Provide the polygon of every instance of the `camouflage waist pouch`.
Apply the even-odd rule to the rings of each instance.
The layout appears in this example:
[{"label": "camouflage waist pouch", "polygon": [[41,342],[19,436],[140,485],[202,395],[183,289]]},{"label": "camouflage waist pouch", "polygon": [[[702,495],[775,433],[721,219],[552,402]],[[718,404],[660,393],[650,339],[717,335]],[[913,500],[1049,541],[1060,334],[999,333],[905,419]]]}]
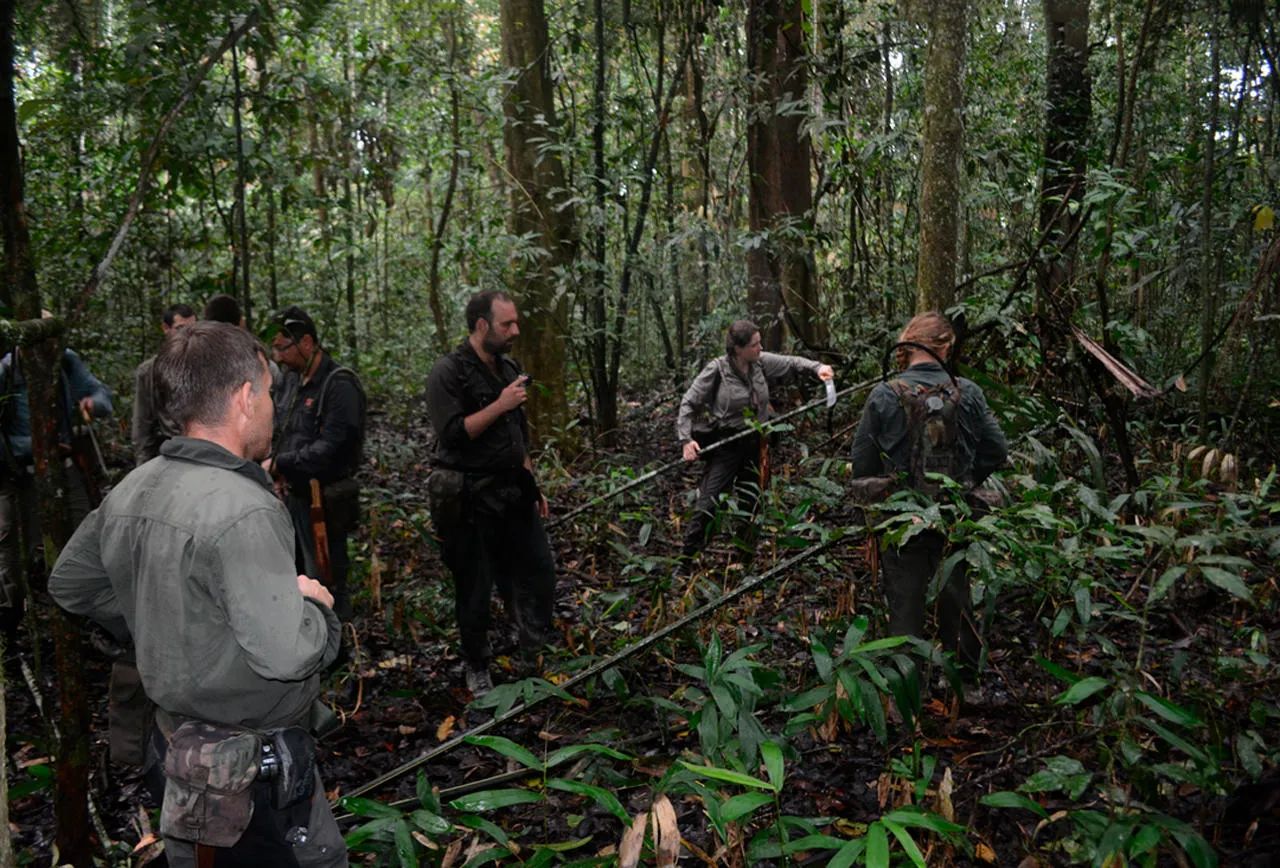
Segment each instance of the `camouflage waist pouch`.
[{"label": "camouflage waist pouch", "polygon": [[253,811],[252,785],[258,776],[262,747],[261,735],[237,728],[198,721],[190,721],[180,726],[169,736],[164,765],[166,780],[160,825],[162,836],[217,847],[232,847],[240,839],[249,824]]}]

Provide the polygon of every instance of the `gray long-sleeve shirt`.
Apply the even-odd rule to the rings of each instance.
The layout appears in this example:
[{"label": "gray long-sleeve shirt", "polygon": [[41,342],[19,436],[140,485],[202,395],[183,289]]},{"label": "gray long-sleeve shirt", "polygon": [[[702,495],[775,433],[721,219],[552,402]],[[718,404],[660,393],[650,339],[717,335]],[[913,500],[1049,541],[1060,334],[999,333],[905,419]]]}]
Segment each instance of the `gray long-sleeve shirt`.
[{"label": "gray long-sleeve shirt", "polygon": [[131,472],[81,526],[61,554],[49,580],[49,592],[63,609],[95,619],[120,638],[132,637],[146,694],[168,713],[212,722],[263,729],[304,723],[318,692],[321,671],[338,655],[341,625],[332,610],[300,594],[294,563],[294,529],[284,506],[273,494],[270,479],[260,466],[205,440],[177,437],[163,444],[160,456]]},{"label": "gray long-sleeve shirt", "polygon": [[[911,447],[906,416],[897,394],[888,383],[882,383],[874,389],[869,397],[853,441],[852,454],[852,474],[854,478],[909,471]],[[959,378],[961,392],[958,446],[960,480],[977,486],[1004,463],[1008,450],[1005,436],[987,404],[982,389],[970,380]],[[951,380],[946,371],[936,361],[912,365],[896,377],[911,385],[938,385]]]},{"label": "gray long-sleeve shirt", "polygon": [[[682,444],[692,439],[695,425],[717,431],[736,431],[746,428],[743,411],[751,407],[758,422],[766,422],[770,415],[769,400],[769,384],[779,382],[800,372],[807,371],[816,374],[822,363],[801,357],[762,352],[758,361],[751,364],[746,377],[739,373],[727,354],[713,359],[704,366],[682,398],[677,419],[677,440]],[[705,413],[705,422],[700,419]]]}]

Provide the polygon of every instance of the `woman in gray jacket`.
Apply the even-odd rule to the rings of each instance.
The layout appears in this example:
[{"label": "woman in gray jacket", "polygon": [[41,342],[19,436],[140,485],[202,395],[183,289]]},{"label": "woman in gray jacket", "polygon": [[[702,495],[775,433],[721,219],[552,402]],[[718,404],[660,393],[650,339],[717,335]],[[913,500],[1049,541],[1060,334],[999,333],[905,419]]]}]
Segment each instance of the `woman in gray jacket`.
[{"label": "woman in gray jacket", "polygon": [[[747,410],[757,422],[766,422],[770,416],[769,387],[802,371],[812,372],[821,380],[830,380],[835,375],[831,367],[806,358],[763,352],[759,327],[748,320],[735,321],[726,334],[726,354],[707,362],[681,400],[677,423],[677,434],[685,461],[693,462],[706,447],[747,427]],[[704,547],[718,497],[737,481],[745,484],[749,509],[753,508],[759,481],[760,436],[752,435],[715,450],[707,456],[707,467],[701,481],[694,514],[686,527],[682,555],[689,559]]]}]

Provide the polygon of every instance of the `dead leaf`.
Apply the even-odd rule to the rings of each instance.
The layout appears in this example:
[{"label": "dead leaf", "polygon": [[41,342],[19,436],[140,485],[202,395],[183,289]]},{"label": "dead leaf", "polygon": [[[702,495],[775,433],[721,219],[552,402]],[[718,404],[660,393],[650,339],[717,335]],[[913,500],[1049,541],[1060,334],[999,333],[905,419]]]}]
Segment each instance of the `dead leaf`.
[{"label": "dead leaf", "polygon": [[997,858],[995,853],[992,848],[987,845],[983,842],[978,842],[975,852],[976,857],[982,861],[992,864],[997,864]]},{"label": "dead leaf", "polygon": [[453,868],[457,861],[461,852],[464,842],[461,837],[451,843],[447,849],[441,863],[441,868]]},{"label": "dead leaf", "polygon": [[937,792],[937,813],[949,822],[954,822],[954,809],[951,797],[954,786],[951,770],[949,766],[945,771]]},{"label": "dead leaf", "polygon": [[414,830],[411,834],[422,846],[428,850],[438,850],[439,846],[428,838],[420,831]]},{"label": "dead leaf", "polygon": [[1040,864],[1039,860],[1032,855],[1028,855],[1018,864],[1017,868],[1039,868]]},{"label": "dead leaf", "polygon": [[456,721],[455,716],[450,715],[439,726],[436,733],[437,740],[442,742],[446,740],[453,731]]},{"label": "dead leaf", "polygon": [[680,851],[681,839],[676,813],[667,796],[663,793],[654,803],[651,810],[653,822],[656,855],[658,868],[672,868],[677,865]]},{"label": "dead leaf", "polygon": [[636,868],[639,862],[642,851],[649,815],[649,811],[641,811],[634,819],[619,845],[619,868]]},{"label": "dead leaf", "polygon": [[134,848],[131,852],[135,854],[160,840],[154,833],[151,833],[142,838]]},{"label": "dead leaf", "polygon": [[417,732],[417,728],[412,726],[404,725],[399,725],[397,728],[399,734],[407,736],[407,735],[411,735]]}]

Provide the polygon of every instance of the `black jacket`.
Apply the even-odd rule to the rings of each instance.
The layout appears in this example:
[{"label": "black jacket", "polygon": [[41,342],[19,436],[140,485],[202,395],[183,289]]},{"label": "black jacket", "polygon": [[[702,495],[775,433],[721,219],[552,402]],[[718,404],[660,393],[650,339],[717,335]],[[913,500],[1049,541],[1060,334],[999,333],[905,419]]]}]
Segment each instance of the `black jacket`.
[{"label": "black jacket", "polygon": [[[911,445],[907,440],[908,424],[898,395],[888,383],[882,383],[874,389],[869,397],[853,441],[852,458],[852,476],[858,478],[909,470]],[[961,393],[959,428],[960,481],[978,485],[1003,464],[1007,456],[1006,438],[987,404],[982,389],[970,380],[959,378]],[[946,371],[936,361],[913,365],[895,377],[912,385],[938,385],[951,380]]]},{"label": "black jacket", "polygon": [[433,367],[427,383],[427,413],[437,436],[436,464],[453,469],[481,473],[512,469],[522,466],[528,451],[529,440],[526,414],[522,407],[506,412],[474,440],[465,431],[464,419],[497,400],[502,390],[522,374],[520,366],[508,356],[497,356],[498,378],[480,359],[467,340],[450,353],[440,358]]},{"label": "black jacket", "polygon": [[365,418],[365,400],[355,375],[347,372],[339,373],[328,388],[324,401],[324,416],[319,418],[321,394],[326,382],[340,366],[326,354],[311,379],[304,384],[297,373],[290,371],[284,376],[276,413],[283,413],[275,466],[295,491],[307,491],[312,477],[324,485],[353,476],[360,462]]}]

